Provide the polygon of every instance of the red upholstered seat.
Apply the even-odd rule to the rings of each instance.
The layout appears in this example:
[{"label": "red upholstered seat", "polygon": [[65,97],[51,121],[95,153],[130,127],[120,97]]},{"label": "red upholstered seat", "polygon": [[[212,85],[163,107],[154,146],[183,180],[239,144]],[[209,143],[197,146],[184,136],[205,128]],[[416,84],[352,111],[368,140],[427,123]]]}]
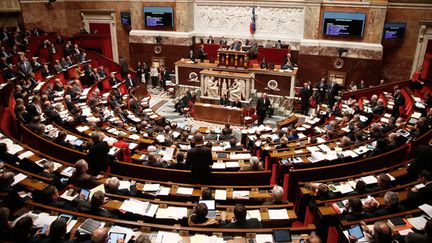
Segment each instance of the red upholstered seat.
[{"label": "red upholstered seat", "polygon": [[339,233],[336,227],[332,226],[333,227],[329,227],[328,229],[327,242],[332,243],[338,243],[340,238]]},{"label": "red upholstered seat", "polygon": [[104,79],[102,82],[102,88],[104,92],[107,91],[111,90],[111,84],[110,86],[109,81],[108,79]]},{"label": "red upholstered seat", "polygon": [[55,53],[51,55],[51,61],[53,62],[57,61],[55,60],[61,61],[62,56],[63,55],[59,53]]},{"label": "red upholstered seat", "polygon": [[47,48],[41,48],[39,51],[39,57],[41,58],[45,58],[45,60],[48,60],[49,58],[49,53]]}]

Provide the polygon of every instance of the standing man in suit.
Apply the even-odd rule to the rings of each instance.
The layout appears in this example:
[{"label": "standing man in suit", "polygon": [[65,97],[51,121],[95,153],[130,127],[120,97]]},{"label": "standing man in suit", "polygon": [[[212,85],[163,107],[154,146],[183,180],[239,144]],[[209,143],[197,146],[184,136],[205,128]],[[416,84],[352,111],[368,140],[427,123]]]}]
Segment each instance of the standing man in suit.
[{"label": "standing man in suit", "polygon": [[170,75],[168,71],[166,70],[165,66],[161,66],[160,71],[160,84],[163,89],[166,90],[166,81],[169,80],[170,80]]},{"label": "standing man in suit", "polygon": [[87,158],[88,163],[89,167],[89,170],[92,175],[97,175],[102,173],[99,172],[104,172],[107,170],[109,163],[109,159],[108,154],[110,149],[106,141],[102,141],[101,135],[97,132],[93,132],[91,135],[91,140],[93,144],[89,147],[89,150]]},{"label": "standing man in suit", "polygon": [[193,183],[207,184],[209,180],[211,173],[211,167],[213,163],[211,149],[205,146],[204,147],[203,135],[200,133],[196,133],[193,138],[196,144],[195,147],[191,148],[187,153],[186,167],[191,169],[191,178]]},{"label": "standing man in suit", "polygon": [[230,102],[226,94],[224,94],[220,99],[220,105],[225,106],[229,106],[230,104]]},{"label": "standing man in suit", "polygon": [[308,114],[309,108],[310,100],[312,93],[312,89],[309,83],[307,82],[305,82],[303,87],[301,91],[301,103],[302,113],[306,115]]},{"label": "standing man in suit", "polygon": [[32,72],[32,67],[30,63],[26,58],[24,55],[20,55],[20,62],[18,64],[19,69],[18,69],[21,76],[21,77],[26,78],[28,78]]},{"label": "standing man in suit", "polygon": [[405,106],[405,98],[400,89],[397,89],[394,94],[394,103],[392,115],[393,117],[398,118],[400,115],[400,107],[403,106],[401,107]]},{"label": "standing man in suit", "polygon": [[189,52],[189,55],[186,57],[189,59],[194,62],[195,62],[195,55],[193,50],[192,48]]},{"label": "standing man in suit", "polygon": [[328,107],[332,108],[336,100],[335,97],[336,96],[338,95],[339,87],[335,80],[333,79],[330,84],[327,91],[328,93]]},{"label": "standing man in suit", "polygon": [[199,48],[198,55],[199,57],[201,62],[203,62],[205,59],[207,55],[204,50],[204,45],[200,45],[200,50]]},{"label": "standing man in suit", "polygon": [[262,95],[263,96],[259,98],[257,102],[256,110],[258,118],[258,125],[264,124],[263,123],[265,118],[270,109],[271,105],[270,101],[267,95],[267,93],[263,93]]},{"label": "standing man in suit", "polygon": [[325,78],[322,78],[320,82],[318,83],[317,88],[317,104],[319,104],[323,103],[327,89],[327,84],[325,80]]}]

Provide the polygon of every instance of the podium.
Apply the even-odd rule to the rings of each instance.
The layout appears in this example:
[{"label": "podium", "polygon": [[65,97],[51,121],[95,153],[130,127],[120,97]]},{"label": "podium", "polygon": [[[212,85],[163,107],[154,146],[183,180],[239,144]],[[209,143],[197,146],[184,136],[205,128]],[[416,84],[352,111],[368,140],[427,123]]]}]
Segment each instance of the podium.
[{"label": "podium", "polygon": [[230,50],[220,49],[217,54],[218,66],[222,66],[234,68],[238,68],[245,69],[247,68],[248,60],[248,53],[243,51]]}]

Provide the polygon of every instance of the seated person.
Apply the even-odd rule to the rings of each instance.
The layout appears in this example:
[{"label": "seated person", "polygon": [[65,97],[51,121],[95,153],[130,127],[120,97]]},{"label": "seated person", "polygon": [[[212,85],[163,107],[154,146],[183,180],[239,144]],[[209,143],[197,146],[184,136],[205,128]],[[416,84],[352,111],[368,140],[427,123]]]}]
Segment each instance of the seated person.
[{"label": "seated person", "polygon": [[291,58],[291,54],[289,53],[287,53],[286,57],[285,57],[283,62],[281,66],[283,70],[288,69],[293,69],[296,65],[292,62]]},{"label": "seated person", "polygon": [[51,224],[48,231],[48,237],[44,239],[43,238],[45,237],[39,237],[41,238],[39,242],[44,243],[55,243],[53,242],[62,243],[68,243],[72,241],[67,240],[67,224],[66,220],[62,218],[57,218],[59,219],[54,220]]},{"label": "seated person", "polygon": [[[365,238],[366,242],[404,242],[402,236],[399,234],[394,234],[393,230],[392,229],[388,224],[386,221],[376,221],[371,231],[365,222],[361,221],[361,227],[364,232],[366,236]],[[358,239],[354,236],[349,236],[349,242],[353,243],[358,242]]]},{"label": "seated person", "polygon": [[0,210],[0,239],[4,240],[8,240],[10,236],[11,230],[12,222],[9,221],[10,215],[10,211],[9,209],[5,207],[1,207]]},{"label": "seated person", "polygon": [[43,171],[39,172],[38,175],[48,178],[55,178],[56,176],[56,174],[54,174],[54,163],[51,161],[46,161],[43,165]]},{"label": "seated person", "polygon": [[176,158],[176,162],[171,163],[169,164],[169,168],[176,169],[185,170],[187,169],[186,166],[184,158],[184,154],[182,153],[177,153]]},{"label": "seated person", "polygon": [[424,234],[411,232],[405,237],[405,242],[408,243],[425,243],[432,242],[432,219],[428,220],[424,228]]},{"label": "seated person", "polygon": [[225,128],[223,129],[222,130],[222,135],[219,136],[219,140],[229,140],[233,138],[235,138],[230,134],[230,130],[226,128]]},{"label": "seated person", "polygon": [[288,137],[288,140],[294,140],[299,139],[299,136],[297,130],[293,129]]},{"label": "seated person", "polygon": [[307,187],[314,191],[315,191],[315,199],[321,200],[325,200],[329,199],[336,198],[336,196],[329,188],[326,184],[320,183],[309,183],[305,185]]},{"label": "seated person", "polygon": [[372,187],[370,188],[366,188],[366,190],[368,193],[377,191],[381,190],[385,190],[390,189],[393,187],[391,180],[391,179],[387,174],[383,173],[382,173],[377,176],[378,183],[377,181],[377,186]]},{"label": "seated person", "polygon": [[263,58],[261,63],[260,66],[261,69],[267,69],[268,67],[268,63],[267,63],[265,58]]},{"label": "seated person", "polygon": [[210,131],[210,133],[205,136],[205,140],[217,140],[218,136],[215,129],[213,128],[211,128]]},{"label": "seated person", "polygon": [[82,160],[78,160],[75,164],[75,171],[70,178],[68,182],[70,184],[72,184],[77,187],[87,189],[91,189],[99,185],[100,183],[96,180],[102,178],[102,176],[94,177],[87,173],[89,169],[88,164],[85,160],[81,159]]},{"label": "seated person", "polygon": [[227,151],[242,151],[243,149],[242,147],[237,145],[237,140],[235,138],[231,138],[233,139],[230,139],[229,144],[230,142],[230,147],[224,150]]},{"label": "seated person", "polygon": [[50,206],[67,210],[74,210],[76,209],[67,202],[61,199],[58,191],[56,187],[52,185],[48,185],[44,190],[43,188],[40,199],[41,203]]},{"label": "seated person", "polygon": [[432,200],[432,174],[430,171],[426,170],[422,170],[418,175],[420,182],[426,185],[422,188],[418,189],[415,187],[411,188],[411,189],[408,194],[407,197],[405,204],[406,204],[413,207],[421,205],[425,203],[430,203]]},{"label": "seated person", "polygon": [[129,189],[119,189],[120,184],[120,180],[116,177],[110,177],[112,178],[108,178],[105,182],[105,190],[107,193],[120,195],[129,196],[134,196],[137,194],[136,183],[135,181],[131,181]]},{"label": "seated person", "polygon": [[78,212],[88,213],[94,215],[105,217],[113,218],[114,216],[113,214],[106,209],[101,206],[107,203],[109,199],[105,197],[105,194],[101,191],[96,191],[91,198],[90,201],[85,201],[80,198],[78,202],[77,208]]},{"label": "seated person", "polygon": [[249,167],[243,167],[239,170],[242,171],[263,171],[264,169],[260,164],[258,157],[254,156],[250,158],[250,163]]},{"label": "seated person", "polygon": [[16,162],[20,162],[21,161],[18,157],[18,156],[10,154],[8,151],[7,145],[4,143],[0,143],[0,161],[6,162],[7,163],[12,164]]},{"label": "seated person", "polygon": [[24,198],[19,195],[23,195],[26,193],[24,191],[18,192],[17,191],[12,185],[14,181],[15,174],[12,172],[4,172],[4,173],[0,175],[0,193],[3,193],[5,197],[4,196],[5,199],[2,204],[12,210],[14,210],[22,206],[24,201]]},{"label": "seated person", "polygon": [[159,159],[158,156],[154,153],[149,153],[148,157],[148,161],[144,162],[143,161],[143,165],[155,167],[167,167],[166,162],[162,161],[160,157]]},{"label": "seated person", "polygon": [[212,226],[217,225],[220,223],[216,220],[207,218],[208,210],[207,205],[204,203],[199,203],[195,208],[193,214],[189,217],[188,221],[188,225],[193,227],[202,226]]},{"label": "seated person", "polygon": [[280,144],[276,146],[277,149],[281,149],[288,148],[288,144],[289,142],[287,137],[284,136],[280,138]]},{"label": "seated person", "polygon": [[209,188],[205,187],[206,188],[202,188],[201,193],[201,200],[213,200],[212,193],[212,192]]},{"label": "seated person", "polygon": [[377,156],[386,152],[387,148],[387,141],[385,139],[381,138],[377,140],[376,146],[369,155],[368,157],[372,157]]},{"label": "seated person", "polygon": [[364,210],[363,205],[360,199],[358,198],[352,197],[348,199],[348,203],[345,205],[345,209],[342,214],[342,218],[343,220],[352,221],[360,220],[366,218],[374,216]]},{"label": "seated person", "polygon": [[33,242],[33,233],[32,235],[33,222],[32,218],[29,216],[24,216],[17,221],[13,227],[10,236],[12,242]]},{"label": "seated person", "polygon": [[262,204],[265,205],[273,205],[286,204],[289,202],[285,200],[283,200],[284,192],[282,187],[281,186],[275,185],[272,190],[271,195],[272,195],[272,199],[271,201],[267,201]]},{"label": "seated person", "polygon": [[223,211],[222,215],[222,227],[229,228],[261,228],[261,223],[256,218],[246,219],[247,210],[246,209],[242,204],[236,204],[234,207],[234,217],[231,222],[227,224],[223,224],[226,219],[226,216]]},{"label": "seated person", "polygon": [[378,206],[378,202],[375,201],[377,200],[367,200],[365,203],[365,207],[367,207],[367,211],[371,212],[373,213],[375,217],[383,216],[397,213],[401,212],[405,210],[405,207],[400,204],[399,197],[397,193],[395,192],[389,191],[385,193],[384,200],[384,204]]}]

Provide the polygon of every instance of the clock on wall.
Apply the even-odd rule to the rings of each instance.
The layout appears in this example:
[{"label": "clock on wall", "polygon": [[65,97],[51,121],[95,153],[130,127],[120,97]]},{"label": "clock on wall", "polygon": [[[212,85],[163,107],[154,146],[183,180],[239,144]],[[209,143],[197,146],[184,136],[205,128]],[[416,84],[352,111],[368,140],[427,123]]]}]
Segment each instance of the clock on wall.
[{"label": "clock on wall", "polygon": [[341,69],[344,65],[344,60],[341,58],[336,58],[333,63],[333,67],[337,69]]},{"label": "clock on wall", "polygon": [[160,54],[162,51],[162,47],[158,45],[154,47],[154,53],[156,54]]}]

